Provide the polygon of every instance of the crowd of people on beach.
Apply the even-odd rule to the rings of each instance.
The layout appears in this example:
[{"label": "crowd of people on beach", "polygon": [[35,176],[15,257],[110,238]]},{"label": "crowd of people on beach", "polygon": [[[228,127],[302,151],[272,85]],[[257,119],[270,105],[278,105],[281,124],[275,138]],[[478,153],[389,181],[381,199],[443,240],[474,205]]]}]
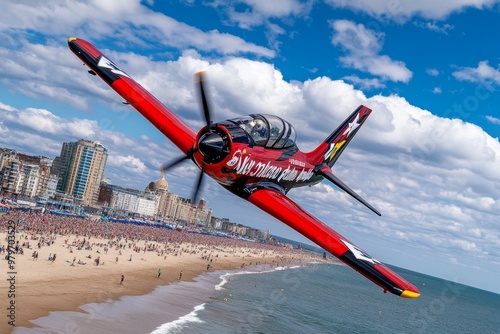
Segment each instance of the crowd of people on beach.
[{"label": "crowd of people on beach", "polygon": [[72,310],[78,305],[97,303],[127,295],[144,294],[152,291],[156,286],[191,280],[206,272],[238,270],[257,265],[256,270],[280,269],[312,261],[321,262],[321,255],[280,245],[168,229],[164,226],[140,225],[129,222],[115,222],[96,216],[88,218],[57,214],[35,210],[23,210],[11,209],[7,211],[0,211],[0,263],[15,261],[16,267],[21,273],[18,288],[23,297],[23,312],[17,320],[25,324],[30,320],[46,315],[44,310]]},{"label": "crowd of people on beach", "polygon": [[[292,261],[303,254],[301,250],[294,250],[290,248],[263,243],[196,233],[172,230],[163,227],[140,225],[116,222],[104,221],[99,218],[83,218],[71,216],[64,216],[34,211],[9,210],[0,219],[0,232],[6,231],[7,220],[15,220],[18,239],[15,245],[16,253],[23,254],[25,249],[30,249],[34,261],[38,256],[38,250],[46,246],[52,245],[59,238],[63,238],[65,245],[71,254],[75,250],[87,250],[97,254],[94,263],[99,266],[99,255],[101,251],[107,255],[109,249],[116,249],[120,255],[126,252],[130,255],[128,260],[132,262],[132,253],[156,252],[157,256],[180,256],[184,254],[197,254],[211,264],[214,259],[220,256],[232,256],[244,248],[248,257],[282,257],[284,261]],[[6,247],[0,239],[0,254]],[[52,255],[51,262],[55,260],[56,254]],[[92,260],[92,254],[86,257]]]}]

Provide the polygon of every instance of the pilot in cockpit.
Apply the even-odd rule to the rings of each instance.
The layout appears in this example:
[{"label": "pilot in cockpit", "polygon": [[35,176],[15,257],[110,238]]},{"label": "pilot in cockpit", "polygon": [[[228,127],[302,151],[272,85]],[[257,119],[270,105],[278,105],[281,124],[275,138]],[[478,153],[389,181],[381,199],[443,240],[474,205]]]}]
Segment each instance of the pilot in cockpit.
[{"label": "pilot in cockpit", "polygon": [[268,130],[267,126],[263,120],[259,119],[255,119],[253,122],[255,123],[252,129],[251,135],[254,140],[256,145],[264,145],[268,138]]}]

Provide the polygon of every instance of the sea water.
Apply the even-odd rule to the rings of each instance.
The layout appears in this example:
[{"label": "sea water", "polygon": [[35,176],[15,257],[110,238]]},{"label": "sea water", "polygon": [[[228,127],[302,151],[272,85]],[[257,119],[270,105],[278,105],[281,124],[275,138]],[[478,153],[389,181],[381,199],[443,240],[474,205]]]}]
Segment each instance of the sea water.
[{"label": "sea water", "polygon": [[166,323],[155,330],[153,334],[182,333],[340,333],[500,333],[500,295],[444,280],[396,268],[395,270],[419,288],[421,295],[419,299],[404,299],[384,292],[347,266],[318,264],[311,266],[270,271],[262,273],[229,274],[221,278],[225,284],[219,285],[219,291],[202,304],[198,305],[185,317],[174,322]]},{"label": "sea water", "polygon": [[500,295],[444,280],[397,268],[393,269],[420,289],[422,295],[416,299],[406,299],[387,293],[347,266],[335,264],[311,264],[306,266],[272,268],[268,266],[255,267],[235,272],[212,272],[201,275],[193,282],[182,282],[158,287],[149,295],[123,297],[119,300],[82,305],[82,312],[51,312],[48,316],[33,320],[38,328],[15,328],[14,334],[69,333],[77,334],[98,333],[170,334],[213,333],[268,333],[272,334],[321,333],[500,333]]}]

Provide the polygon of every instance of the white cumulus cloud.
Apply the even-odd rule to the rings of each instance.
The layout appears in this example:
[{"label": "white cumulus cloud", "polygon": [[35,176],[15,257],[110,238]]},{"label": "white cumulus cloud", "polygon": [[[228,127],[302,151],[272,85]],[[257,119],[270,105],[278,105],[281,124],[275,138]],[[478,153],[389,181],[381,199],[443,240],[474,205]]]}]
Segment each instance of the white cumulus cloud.
[{"label": "white cumulus cloud", "polygon": [[477,67],[465,67],[453,72],[453,76],[457,79],[462,81],[479,82],[492,82],[500,85],[500,70],[489,65],[489,61],[480,61]]},{"label": "white cumulus cloud", "polygon": [[493,6],[499,0],[463,0],[459,1],[451,0],[434,1],[430,0],[422,0],[418,1],[410,0],[399,0],[395,1],[379,0],[326,0],[331,6],[339,8],[347,8],[363,12],[375,17],[380,17],[390,19],[399,22],[404,22],[414,17],[421,17],[427,19],[433,19],[440,20],[445,18],[452,13],[458,12],[468,8],[475,8],[480,9]]},{"label": "white cumulus cloud", "polygon": [[402,61],[393,60],[388,56],[379,54],[382,48],[383,42],[383,34],[366,28],[364,25],[355,23],[347,20],[338,20],[330,22],[334,32],[332,43],[337,46],[341,46],[349,54],[340,58],[340,60],[345,66],[375,75],[387,80],[395,81],[407,82],[412,78],[412,73]]}]

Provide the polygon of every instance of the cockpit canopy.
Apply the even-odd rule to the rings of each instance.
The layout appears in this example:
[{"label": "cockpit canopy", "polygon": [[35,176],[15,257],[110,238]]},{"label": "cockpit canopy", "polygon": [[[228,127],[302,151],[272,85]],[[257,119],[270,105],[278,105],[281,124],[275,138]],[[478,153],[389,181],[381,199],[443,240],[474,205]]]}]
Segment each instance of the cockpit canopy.
[{"label": "cockpit canopy", "polygon": [[277,149],[290,147],[295,145],[296,133],[292,125],[286,121],[276,116],[271,115],[254,114],[229,120],[227,121],[239,126],[254,140],[255,145],[262,146],[269,148],[277,148]]}]

